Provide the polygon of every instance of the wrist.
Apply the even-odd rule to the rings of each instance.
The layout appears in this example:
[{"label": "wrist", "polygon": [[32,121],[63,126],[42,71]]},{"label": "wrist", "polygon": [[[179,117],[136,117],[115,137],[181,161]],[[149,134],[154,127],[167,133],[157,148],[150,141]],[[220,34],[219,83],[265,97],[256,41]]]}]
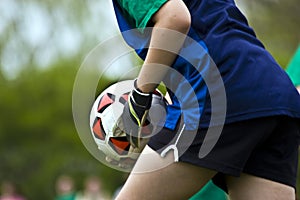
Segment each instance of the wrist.
[{"label": "wrist", "polygon": [[138,88],[138,90],[144,93],[152,93],[157,88],[158,84],[152,83],[142,84],[140,80],[141,79],[136,79],[135,82],[135,88]]}]

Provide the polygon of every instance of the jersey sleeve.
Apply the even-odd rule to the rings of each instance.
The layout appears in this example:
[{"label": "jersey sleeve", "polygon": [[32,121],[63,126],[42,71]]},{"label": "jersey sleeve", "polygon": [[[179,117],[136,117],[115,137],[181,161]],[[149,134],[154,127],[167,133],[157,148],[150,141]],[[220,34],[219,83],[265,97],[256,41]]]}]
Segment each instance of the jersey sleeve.
[{"label": "jersey sleeve", "polygon": [[136,27],[134,28],[141,28],[141,29],[145,28],[153,15],[154,14],[158,11],[163,4],[169,0],[117,0],[117,1],[122,9],[126,11],[128,15],[134,22]]},{"label": "jersey sleeve", "polygon": [[299,86],[300,84],[300,44],[297,50],[289,63],[286,70],[295,86]]}]

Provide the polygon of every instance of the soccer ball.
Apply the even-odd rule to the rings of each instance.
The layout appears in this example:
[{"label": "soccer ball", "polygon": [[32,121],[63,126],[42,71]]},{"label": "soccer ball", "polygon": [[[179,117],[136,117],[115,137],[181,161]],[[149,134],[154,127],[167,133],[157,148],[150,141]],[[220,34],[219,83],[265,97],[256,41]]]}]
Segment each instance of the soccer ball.
[{"label": "soccer ball", "polygon": [[[112,131],[115,124],[117,120],[121,115],[123,111],[124,105],[128,99],[129,91],[133,90],[132,81],[130,86],[125,82],[120,82],[110,86],[99,95],[95,101],[91,110],[90,115],[90,129],[94,140],[98,147],[98,149],[108,157],[117,161],[121,159],[125,159],[129,158],[135,160],[137,159],[140,153],[129,151],[130,147],[130,143],[127,139],[126,134],[119,136],[115,136]],[[158,124],[164,124],[166,113],[166,102],[162,95],[157,93],[153,95],[152,105],[149,114],[153,122],[151,127],[157,127]],[[153,129],[149,132],[149,138],[153,133]]]},{"label": "soccer ball", "polygon": [[112,85],[101,93],[97,98],[94,103],[90,115],[90,125],[91,131],[93,138],[97,145],[99,150],[107,156],[113,159],[118,161],[122,158],[129,158],[136,159],[138,155],[129,155],[128,152],[131,144],[127,140],[126,135],[120,137],[114,137],[112,130],[115,123],[122,113],[123,108],[125,103],[128,99],[128,92],[121,95],[120,96],[116,94],[117,89],[116,85]]}]

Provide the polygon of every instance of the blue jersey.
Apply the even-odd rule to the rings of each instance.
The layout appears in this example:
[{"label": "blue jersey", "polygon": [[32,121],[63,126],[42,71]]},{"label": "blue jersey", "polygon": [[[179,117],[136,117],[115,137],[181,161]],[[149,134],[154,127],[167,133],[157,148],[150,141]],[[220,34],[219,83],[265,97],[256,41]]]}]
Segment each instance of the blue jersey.
[{"label": "blue jersey", "polygon": [[[276,115],[286,115],[293,117],[300,118],[300,97],[289,78],[282,68],[278,65],[272,56],[267,52],[262,44],[256,37],[254,32],[248,24],[246,19],[236,6],[233,0],[184,0],[185,3],[191,13],[192,23],[188,36],[199,45],[194,45],[189,40],[184,44],[180,54],[171,67],[179,73],[171,73],[163,80],[169,87],[173,104],[168,106],[165,127],[174,129],[182,113],[188,129],[193,129],[199,127],[209,127],[212,115],[218,115],[218,111],[222,112],[222,108],[226,106],[225,123],[230,123],[238,121],[261,117]],[[147,52],[146,48],[149,43],[150,35],[147,31],[143,32],[135,31],[125,31],[135,28],[129,15],[125,13],[118,3],[113,0],[116,15],[120,30],[123,34],[125,41],[136,50],[137,54],[144,60]],[[217,67],[222,80],[222,84],[213,86],[207,84],[207,78],[205,81],[205,76],[210,73],[211,67]],[[224,102],[220,102],[219,108],[214,104],[214,109],[212,114],[212,99],[222,91],[222,87],[225,90],[226,98]],[[202,47],[200,51],[194,50],[200,46]],[[197,106],[195,107],[195,98],[196,96]],[[213,124],[218,126],[218,121]],[[151,21],[147,24],[151,27]],[[223,123],[221,119],[219,123]]]}]

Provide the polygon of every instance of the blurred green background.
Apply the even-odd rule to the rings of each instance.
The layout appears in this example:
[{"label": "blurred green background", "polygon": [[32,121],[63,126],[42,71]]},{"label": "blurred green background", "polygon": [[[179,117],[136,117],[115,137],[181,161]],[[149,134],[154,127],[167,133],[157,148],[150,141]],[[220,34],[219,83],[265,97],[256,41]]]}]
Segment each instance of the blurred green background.
[{"label": "blurred green background", "polygon": [[[117,33],[117,29],[110,2],[106,0],[73,1],[69,0],[56,1],[44,0],[0,0],[0,182],[7,180],[14,182],[18,187],[19,191],[28,199],[53,199],[55,195],[55,182],[58,176],[66,174],[74,178],[76,190],[82,190],[84,179],[90,175],[95,175],[101,178],[105,192],[111,196],[116,188],[122,184],[125,174],[109,168],[103,165],[88,152],[82,143],[75,129],[72,114],[72,96],[73,84],[78,70],[85,57],[96,45]],[[250,25],[255,29],[257,35],[284,69],[300,42],[300,11],[299,0],[238,0],[237,2],[244,14],[248,17]],[[111,73],[104,77],[107,83],[117,80],[120,75],[116,72],[112,75]],[[99,88],[99,93],[106,84]]]}]

